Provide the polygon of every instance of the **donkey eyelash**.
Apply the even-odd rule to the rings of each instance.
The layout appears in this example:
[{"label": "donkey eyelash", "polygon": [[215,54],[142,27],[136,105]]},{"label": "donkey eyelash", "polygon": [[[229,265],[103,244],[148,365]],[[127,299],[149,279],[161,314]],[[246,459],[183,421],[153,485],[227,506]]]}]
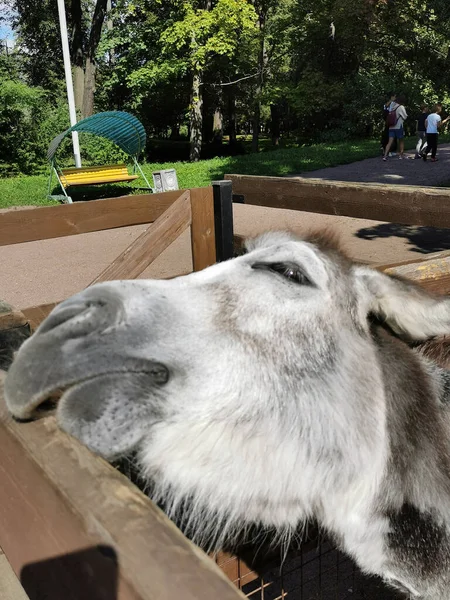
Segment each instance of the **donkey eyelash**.
[{"label": "donkey eyelash", "polygon": [[270,271],[278,274],[289,280],[302,285],[314,285],[301,269],[294,263],[287,262],[287,263],[280,262],[278,263],[254,263],[252,266],[253,269]]}]

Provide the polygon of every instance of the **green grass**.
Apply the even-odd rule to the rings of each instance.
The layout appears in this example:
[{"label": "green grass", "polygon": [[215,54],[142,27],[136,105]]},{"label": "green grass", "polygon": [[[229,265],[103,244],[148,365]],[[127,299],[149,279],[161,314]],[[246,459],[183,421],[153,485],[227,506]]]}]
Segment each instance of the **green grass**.
[{"label": "green grass", "polygon": [[[176,169],[180,188],[206,187],[211,181],[223,178],[224,174],[244,174],[268,176],[286,176],[349,163],[371,157],[380,156],[379,144],[377,140],[363,140],[333,144],[322,144],[293,148],[281,148],[276,150],[231,157],[215,158],[194,163],[181,162],[173,163],[148,163],[142,166],[151,184],[151,173],[156,170],[172,168]],[[23,205],[49,205],[57,203],[46,199],[48,180],[47,175],[35,175],[0,179],[0,208]],[[123,184],[78,189],[71,194],[73,199],[87,199],[134,193],[139,193],[139,189]],[[414,148],[416,138],[411,138],[406,141],[406,148]],[[61,193],[55,187],[54,193]],[[445,141],[446,136],[442,136],[441,141]]]}]

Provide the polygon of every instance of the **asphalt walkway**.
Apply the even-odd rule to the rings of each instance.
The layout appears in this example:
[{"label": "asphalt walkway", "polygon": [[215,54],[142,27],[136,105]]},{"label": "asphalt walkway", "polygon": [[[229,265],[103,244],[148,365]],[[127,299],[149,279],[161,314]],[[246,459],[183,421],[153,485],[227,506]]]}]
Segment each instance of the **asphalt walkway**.
[{"label": "asphalt walkway", "polygon": [[434,163],[430,161],[414,160],[414,151],[410,151],[405,154],[408,158],[401,160],[397,157],[389,158],[387,162],[382,161],[381,157],[367,159],[345,165],[327,168],[305,173],[300,173],[296,175],[305,178],[317,178],[330,180],[375,183],[423,186],[433,186],[450,185],[450,144],[443,144],[438,147],[438,162]]}]

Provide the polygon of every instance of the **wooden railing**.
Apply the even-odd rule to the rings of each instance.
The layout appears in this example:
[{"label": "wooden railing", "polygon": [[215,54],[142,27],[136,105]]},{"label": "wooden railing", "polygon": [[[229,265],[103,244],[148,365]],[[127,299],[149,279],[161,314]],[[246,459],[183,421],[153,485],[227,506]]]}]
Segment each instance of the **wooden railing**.
[{"label": "wooden railing", "polygon": [[[135,240],[101,273],[90,284],[115,279],[132,279],[138,277],[186,228],[191,227],[191,250],[194,270],[200,270],[216,262],[213,195],[212,187],[144,195],[130,196],[50,207],[32,208],[28,207],[10,211],[0,211],[0,246],[60,237],[148,223],[147,229]],[[21,309],[34,329],[51,311],[57,303],[50,303]]]},{"label": "wooden railing", "polygon": [[[15,573],[29,590],[37,590],[49,600],[69,599],[157,600],[231,600],[243,597],[209,558],[189,542],[155,505],[120,473],[58,428],[52,416],[32,423],[18,424],[8,417],[4,402],[0,401],[0,441],[2,478],[0,488],[0,543]],[[0,246],[146,223],[151,225],[92,282],[136,277],[187,227],[191,227],[191,246],[194,269],[199,270],[215,262],[217,246],[228,259],[233,236],[230,187],[221,201],[216,193],[216,216],[212,188],[207,188],[104,200],[60,206],[0,212]],[[308,180],[231,176],[234,193],[249,204],[431,226],[450,227],[450,191],[433,189],[412,190],[401,186],[360,185]],[[412,261],[376,267],[420,281],[431,290],[450,292],[450,252],[443,252]],[[35,326],[44,319],[54,304],[25,308],[26,318]],[[232,579],[237,563],[223,558],[224,569]],[[245,567],[245,582],[257,576]],[[215,243],[215,229],[220,226],[220,239]]]}]

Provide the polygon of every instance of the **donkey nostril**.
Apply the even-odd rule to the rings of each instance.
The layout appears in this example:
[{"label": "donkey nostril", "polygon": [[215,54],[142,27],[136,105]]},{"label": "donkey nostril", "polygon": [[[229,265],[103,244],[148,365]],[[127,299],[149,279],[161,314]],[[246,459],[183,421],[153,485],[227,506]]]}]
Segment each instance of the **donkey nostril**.
[{"label": "donkey nostril", "polygon": [[96,331],[102,331],[115,324],[122,312],[122,303],[119,297],[107,290],[101,290],[101,296],[95,288],[90,288],[84,292],[60,304],[44,321],[37,330],[36,334],[45,334],[49,332],[61,333],[68,338],[73,338],[87,335]]},{"label": "donkey nostril", "polygon": [[66,306],[61,305],[45,319],[39,328],[39,333],[45,333],[56,328],[61,325],[80,315],[88,310],[89,306],[84,303],[79,303]]}]

